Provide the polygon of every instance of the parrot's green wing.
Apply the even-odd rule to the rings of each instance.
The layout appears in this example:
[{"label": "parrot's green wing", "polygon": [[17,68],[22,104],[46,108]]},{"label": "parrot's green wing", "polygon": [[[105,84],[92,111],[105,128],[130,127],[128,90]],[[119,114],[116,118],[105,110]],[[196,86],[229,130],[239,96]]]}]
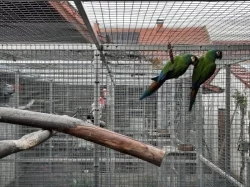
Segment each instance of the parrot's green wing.
[{"label": "parrot's green wing", "polygon": [[214,63],[209,64],[203,71],[202,71],[199,83],[202,84],[208,79],[212,76],[216,68],[216,64]]},{"label": "parrot's green wing", "polygon": [[166,78],[176,70],[177,70],[177,67],[180,66],[178,65],[182,63],[182,59],[184,59],[180,56],[176,56],[174,59],[174,63],[171,63],[169,60],[168,62],[163,68],[163,69],[158,77],[158,80],[156,81],[162,81],[166,80]]},{"label": "parrot's green wing", "polygon": [[199,63],[197,63],[194,67],[192,77],[192,81],[193,83],[197,83],[199,80],[201,76],[202,72],[205,67],[205,63],[204,59],[205,60],[204,56],[203,56],[199,58]]},{"label": "parrot's green wing", "polygon": [[194,69],[192,78],[193,80],[192,86],[195,88],[199,88],[201,84],[202,84],[213,75],[214,72],[216,68],[216,64],[215,63],[211,63],[204,61],[206,59],[199,59],[199,63]]}]

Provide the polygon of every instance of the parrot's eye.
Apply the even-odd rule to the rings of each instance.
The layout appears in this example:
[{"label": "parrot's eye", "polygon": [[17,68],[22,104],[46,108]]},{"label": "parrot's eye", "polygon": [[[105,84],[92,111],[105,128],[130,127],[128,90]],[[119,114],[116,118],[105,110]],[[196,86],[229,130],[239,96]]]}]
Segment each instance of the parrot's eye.
[{"label": "parrot's eye", "polygon": [[195,58],[196,57],[192,56],[191,57],[192,62],[195,62]]},{"label": "parrot's eye", "polygon": [[220,51],[217,51],[216,53],[219,57],[220,55]]}]

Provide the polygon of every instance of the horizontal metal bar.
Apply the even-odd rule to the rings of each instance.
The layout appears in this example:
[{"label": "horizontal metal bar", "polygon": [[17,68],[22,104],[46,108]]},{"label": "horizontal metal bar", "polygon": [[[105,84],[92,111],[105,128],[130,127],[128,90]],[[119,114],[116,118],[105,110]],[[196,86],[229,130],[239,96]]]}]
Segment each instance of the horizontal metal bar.
[{"label": "horizontal metal bar", "polygon": [[[76,162],[76,163],[81,162],[90,162],[90,163],[94,161],[94,159],[92,158],[39,158],[37,159],[20,159],[15,161],[18,162],[34,162],[38,163],[45,162]],[[143,163],[144,161],[137,159],[126,159],[112,158],[114,159],[107,158],[103,158],[102,157],[101,162],[110,162],[110,161],[118,163],[130,163],[139,162]],[[31,161],[32,160],[34,161]]]},{"label": "horizontal metal bar", "polygon": [[235,185],[239,187],[244,187],[244,185],[235,179],[231,176],[226,173],[221,169],[217,166],[205,158],[201,155],[199,155],[199,159],[205,164],[212,170],[224,177],[229,181]]},{"label": "horizontal metal bar", "polygon": [[[64,64],[68,65],[75,64],[84,65],[93,64],[93,62],[88,60],[77,61],[67,60],[19,60],[15,61],[9,60],[0,60],[0,64],[16,65],[21,64],[37,64],[38,66],[42,64]],[[135,65],[140,66],[145,66],[152,67],[153,65],[154,64],[148,61],[135,61],[129,60],[131,61],[118,60],[120,61],[108,61],[109,66],[110,64],[110,69],[114,68],[116,68],[112,66],[122,66],[119,68],[125,69],[122,67],[130,65],[131,66]],[[250,62],[250,55],[249,53],[249,57],[232,57],[228,56],[221,60],[216,60],[216,62],[214,62],[218,65],[224,65]]]},{"label": "horizontal metal bar", "polygon": [[[32,43],[29,44],[25,43],[0,43],[0,50],[95,50],[97,49],[95,45],[96,44],[81,44],[63,43],[59,44],[51,43],[42,44],[42,43],[38,44]],[[236,45],[211,45],[213,44],[205,45],[176,45],[172,45],[174,51],[205,51],[211,49],[215,49],[227,51],[250,51],[250,45],[248,44]],[[123,44],[102,44],[104,52],[105,51],[159,51],[167,51],[167,45],[151,45],[131,44],[127,45]]]},{"label": "horizontal metal bar", "polygon": [[48,44],[50,43],[42,44],[25,44],[7,43],[9,44],[4,43],[0,43],[0,50],[95,50],[97,49],[95,45],[93,44],[74,44],[70,43],[54,44]]},{"label": "horizontal metal bar", "polygon": [[[36,78],[38,79],[32,78],[32,81],[36,82],[48,82],[53,81],[55,83],[74,85],[94,85],[95,83],[96,82],[90,80],[94,80],[92,78],[84,79],[86,80],[78,79],[66,79],[54,78],[53,80],[49,79],[42,79]],[[125,79],[125,81],[123,77],[123,79],[115,79],[117,80],[116,85],[129,85],[144,86],[149,85],[153,82],[149,80],[146,81],[142,79],[135,79],[137,78],[131,79]],[[106,80],[102,80],[104,81],[100,81],[100,82],[105,84],[106,82]],[[28,76],[27,78],[29,78]]]},{"label": "horizontal metal bar", "polygon": [[[94,69],[78,69],[80,70],[75,69],[71,69],[67,70],[59,69],[60,70],[53,69],[49,70],[49,69],[44,70],[36,69],[11,69],[0,69],[0,72],[5,73],[13,73],[17,71],[19,71],[21,75],[25,75],[48,76],[53,76],[58,77],[56,76],[65,77],[63,76],[72,77],[79,77],[91,76],[92,78],[94,71]],[[122,77],[127,75],[131,75],[137,77],[145,77],[149,76],[151,78],[150,79],[159,74],[159,72],[155,72],[151,71],[150,72],[142,71],[124,71],[120,70],[118,71],[112,71],[112,75],[118,75]],[[100,74],[101,77],[108,75],[106,69],[101,69],[103,70]],[[184,74],[183,77],[185,76]]]},{"label": "horizontal metal bar", "polygon": [[65,60],[18,60],[14,61],[8,60],[0,60],[0,64],[16,65],[21,64],[35,64],[39,66],[43,64],[67,64],[65,65],[77,64],[81,65],[86,64],[93,64],[93,62],[91,61],[75,61],[67,60],[69,61]]},{"label": "horizontal metal bar", "polygon": [[[178,51],[201,51],[213,49],[216,49],[224,51],[235,51],[250,50],[250,46],[249,44],[235,45],[217,45],[213,44],[199,45],[178,45],[172,44],[173,50]],[[113,51],[125,51],[123,50],[132,51],[167,51],[168,47],[167,45],[146,45],[138,44],[140,45],[134,44],[128,44],[130,45],[124,44],[103,44],[103,50],[106,51],[110,50]]]},{"label": "horizontal metal bar", "polygon": [[[17,61],[9,60],[0,60],[0,64],[11,64],[9,65],[16,64],[51,64],[86,64],[93,64],[93,61],[83,59],[82,61],[62,60],[15,60]],[[111,65],[141,65],[145,66],[146,65],[150,65],[152,66],[154,64],[147,62],[149,61],[141,61],[143,62],[137,61],[126,61],[121,60],[117,61],[108,61],[108,64]]]},{"label": "horizontal metal bar", "polygon": [[[82,162],[89,162],[89,163],[93,162],[93,158],[37,158],[34,159],[20,159],[16,160],[16,162],[21,163],[30,162],[34,163],[51,162],[73,162],[77,163]],[[136,163],[141,162],[139,163],[144,163],[144,161],[142,160],[131,158],[133,159],[121,158],[103,158],[99,161],[103,162],[107,162],[122,163]],[[195,160],[187,159],[176,159],[175,158],[174,163],[185,164],[190,163],[195,164],[196,162]],[[167,160],[164,162],[168,164],[172,162],[171,160]],[[10,159],[9,158],[8,161],[13,161]],[[5,159],[5,163],[7,161],[7,159]]]}]

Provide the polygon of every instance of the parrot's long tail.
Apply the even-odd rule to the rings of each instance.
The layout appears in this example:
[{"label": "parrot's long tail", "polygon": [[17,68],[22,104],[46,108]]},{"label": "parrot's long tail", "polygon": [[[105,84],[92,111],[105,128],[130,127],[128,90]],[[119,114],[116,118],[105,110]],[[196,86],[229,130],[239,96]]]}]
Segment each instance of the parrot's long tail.
[{"label": "parrot's long tail", "polygon": [[198,89],[195,89],[191,88],[190,99],[189,111],[193,110],[192,109],[192,107],[195,101],[197,93],[198,93]]},{"label": "parrot's long tail", "polygon": [[150,86],[145,90],[143,94],[140,98],[140,100],[141,100],[151,95],[160,88],[163,83],[164,82],[159,82],[153,81],[155,82],[152,82]]}]

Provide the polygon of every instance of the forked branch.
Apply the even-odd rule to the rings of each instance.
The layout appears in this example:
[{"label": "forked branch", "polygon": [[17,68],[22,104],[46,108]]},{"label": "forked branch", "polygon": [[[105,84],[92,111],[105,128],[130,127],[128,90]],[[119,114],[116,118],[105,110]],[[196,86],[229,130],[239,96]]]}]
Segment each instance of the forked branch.
[{"label": "forked branch", "polygon": [[155,165],[160,166],[164,157],[165,152],[161,149],[155,147],[135,140],[131,138],[108,130],[95,126],[91,124],[78,119],[67,116],[61,116],[52,114],[48,114],[36,112],[20,110],[19,109],[7,108],[0,107],[0,122],[4,122],[9,123],[33,127],[62,132],[80,138],[87,140],[92,142],[115,150],[138,158],[146,161]]}]

